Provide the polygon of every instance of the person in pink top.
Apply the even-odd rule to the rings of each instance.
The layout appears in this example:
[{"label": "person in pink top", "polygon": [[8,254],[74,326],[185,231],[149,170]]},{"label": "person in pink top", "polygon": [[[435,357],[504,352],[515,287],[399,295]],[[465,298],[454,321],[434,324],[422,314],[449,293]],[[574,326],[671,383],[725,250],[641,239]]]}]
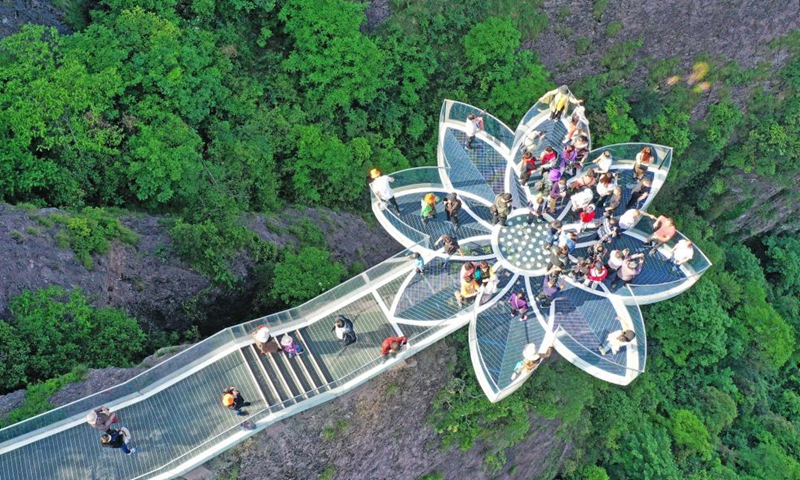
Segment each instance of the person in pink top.
[{"label": "person in pink top", "polygon": [[646,243],[650,243],[651,248],[650,255],[652,255],[664,244],[670,241],[675,235],[677,231],[674,221],[670,218],[662,215],[658,217],[653,225],[653,233],[647,238]]}]

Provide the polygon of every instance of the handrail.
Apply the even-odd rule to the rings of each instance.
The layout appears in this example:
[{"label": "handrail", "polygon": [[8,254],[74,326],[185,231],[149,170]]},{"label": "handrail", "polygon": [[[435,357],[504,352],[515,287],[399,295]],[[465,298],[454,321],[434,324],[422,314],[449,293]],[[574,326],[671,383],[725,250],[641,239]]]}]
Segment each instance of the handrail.
[{"label": "handrail", "polygon": [[[631,368],[624,364],[615,361],[607,356],[603,356],[596,352],[588,348],[582,343],[576,339],[566,330],[559,324],[556,331],[562,333],[571,339],[574,344],[581,348],[579,350],[589,354],[590,358],[594,358],[596,363],[594,364],[583,357],[578,352],[571,348],[568,349],[577,355],[581,359],[594,366],[599,366],[595,364],[607,363],[618,366],[630,371],[634,371],[638,373],[643,373],[645,369]],[[557,333],[556,338],[564,345],[562,338]],[[627,344],[626,348],[630,347],[632,344]],[[637,340],[636,347],[638,348],[639,344]],[[601,344],[605,339],[600,339]]]},{"label": "handrail", "polygon": [[[413,344],[432,336],[435,330],[444,325],[451,323],[463,313],[463,311],[456,315],[435,323],[425,330],[408,337],[406,349],[392,359],[384,357],[378,357],[369,362],[337,379],[262,409],[252,414],[246,419],[251,421],[255,418],[257,423],[270,415],[281,411],[291,406],[306,400],[309,393],[314,393],[313,397],[345,386],[362,375],[379,366],[390,362],[402,359],[405,353]],[[185,453],[156,469],[136,477],[132,480],[136,480],[162,471],[179,460],[186,457],[191,453],[240,429],[240,425],[235,425],[206,440]],[[334,398],[347,392],[343,389],[333,392]],[[474,310],[476,303],[467,308]]]}]

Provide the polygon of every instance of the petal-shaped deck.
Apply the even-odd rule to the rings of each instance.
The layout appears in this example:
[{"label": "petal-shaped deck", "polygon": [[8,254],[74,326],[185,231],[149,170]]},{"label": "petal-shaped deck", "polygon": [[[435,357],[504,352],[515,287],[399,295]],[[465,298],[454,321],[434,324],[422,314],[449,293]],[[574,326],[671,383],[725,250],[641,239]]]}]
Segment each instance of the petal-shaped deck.
[{"label": "petal-shaped deck", "polygon": [[[686,237],[679,233],[655,254],[646,256],[643,271],[628,286],[613,289],[608,281],[592,289],[567,278],[568,286],[545,313],[532,306],[531,319],[524,323],[510,317],[509,296],[523,290],[529,300],[538,296],[549,259],[549,251],[542,245],[548,236],[546,222],[528,220],[527,204],[533,197],[529,186],[518,181],[522,155],[527,150],[538,156],[549,146],[559,153],[570,127],[569,117],[578,100],[566,89],[565,113],[553,119],[549,101],[559,94],[551,91],[527,112],[514,132],[499,120],[468,104],[446,100],[441,109],[439,130],[438,167],[407,170],[393,174],[396,196],[403,212],[399,217],[376,202],[372,206],[380,222],[402,243],[422,253],[427,260],[445,256],[433,243],[443,234],[455,235],[466,249],[465,255],[452,258],[470,262],[492,257],[513,276],[505,288],[477,308],[470,326],[470,348],[476,373],[487,396],[495,402],[514,391],[530,373],[511,376],[525,346],[534,342],[543,353],[550,346],[578,367],[611,383],[628,384],[644,370],[646,345],[645,326],[637,305],[665,300],[689,288],[711,264],[695,245],[693,258],[673,272],[666,260],[672,246]],[[636,181],[632,173],[636,156],[646,146],[654,154],[642,177],[651,180],[650,195],[638,205],[630,201],[630,206],[646,211],[666,180],[672,161],[672,148],[654,144],[632,143],[613,145],[589,151],[585,166],[608,151],[613,159],[610,169],[622,190],[622,202],[613,215],[625,213]],[[429,192],[441,198],[454,191],[464,203],[458,231],[439,212],[434,220],[424,225],[418,217],[420,197]],[[653,232],[653,220],[644,216],[637,225],[621,233],[609,248],[630,249],[632,254],[648,251],[643,241]],[[633,330],[637,338],[615,354],[601,355],[598,349],[610,332],[623,328]],[[505,227],[492,226],[489,208],[497,195],[511,192],[513,210]],[[566,226],[580,221],[570,199],[557,206],[556,214],[544,213],[545,221],[561,220]],[[596,231],[588,228],[579,234],[578,246],[570,258],[585,256],[588,248],[596,242]],[[468,115],[483,116],[484,129],[478,132],[469,150],[467,144]],[[443,292],[442,319],[452,310],[452,298]],[[427,317],[437,316],[433,297],[425,305]],[[459,280],[451,278],[447,286],[451,292],[459,288]],[[528,184],[543,179],[537,170]],[[570,183],[584,174],[580,170]]]}]

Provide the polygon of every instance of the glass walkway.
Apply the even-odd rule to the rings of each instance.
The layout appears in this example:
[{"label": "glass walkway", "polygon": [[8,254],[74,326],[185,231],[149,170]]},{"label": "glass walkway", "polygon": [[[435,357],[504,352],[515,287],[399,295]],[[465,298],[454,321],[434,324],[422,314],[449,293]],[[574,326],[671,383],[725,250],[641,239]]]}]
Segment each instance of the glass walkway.
[{"label": "glass walkway", "polygon": [[[534,301],[543,291],[549,253],[542,245],[550,220],[575,221],[569,199],[552,216],[545,212],[544,219],[527,223],[530,188],[517,178],[524,149],[538,154],[548,145],[560,152],[575,99],[566,89],[567,95],[550,92],[525,115],[515,132],[478,108],[447,100],[441,110],[437,166],[406,170],[390,174],[400,213],[388,209],[373,195],[372,209],[382,226],[405,247],[404,251],[301,306],[226,329],[124,383],[0,430],[0,479],[170,479],[187,472],[271,424],[343,394],[462,327],[469,325],[469,346],[475,373],[489,400],[498,401],[518,388],[534,370],[518,370],[524,357],[553,348],[580,369],[612,383],[627,385],[645,370],[646,332],[638,305],[666,299],[688,289],[711,264],[695,246],[695,256],[674,274],[665,267],[667,248],[684,237],[679,233],[655,255],[647,257],[641,274],[626,287],[612,289],[606,283],[593,290],[562,275],[563,288],[549,304]],[[590,161],[610,149],[620,184],[631,183],[636,154],[646,145],[655,153],[644,174],[652,181],[652,193],[641,209],[646,210],[667,177],[673,150],[652,144],[623,144],[588,152]],[[99,432],[85,424],[85,414],[102,404],[113,410],[131,432],[135,455],[99,446]],[[306,352],[291,359],[283,353],[259,355],[251,335],[260,325],[268,326],[276,339],[288,333]],[[421,198],[431,192],[441,200],[454,191],[462,201],[458,230],[448,221],[440,203],[427,223],[420,218]],[[640,251],[653,226],[647,217],[616,239],[614,247]],[[623,328],[636,332],[635,340],[620,350],[602,356],[597,349],[609,332]],[[246,416],[237,416],[219,403],[223,389],[235,385],[250,404]],[[491,207],[497,194],[511,193],[512,205],[507,228],[492,224]],[[473,293],[461,290],[466,273],[482,261],[492,268],[491,277]],[[359,340],[345,347],[335,336],[331,327],[339,314],[352,320]],[[381,356],[381,343],[389,336],[408,336],[408,345],[395,356]],[[509,300],[520,293],[529,301],[527,321],[511,315]],[[465,148],[470,114],[482,117],[482,125],[469,150]],[[439,240],[444,234],[457,238],[461,252],[447,254]],[[580,236],[572,258],[586,252],[592,236],[587,232]],[[553,102],[565,102],[565,115],[551,118]],[[425,263],[424,274],[417,273],[411,254],[419,254]],[[244,420],[255,423],[255,431],[241,428]]]}]

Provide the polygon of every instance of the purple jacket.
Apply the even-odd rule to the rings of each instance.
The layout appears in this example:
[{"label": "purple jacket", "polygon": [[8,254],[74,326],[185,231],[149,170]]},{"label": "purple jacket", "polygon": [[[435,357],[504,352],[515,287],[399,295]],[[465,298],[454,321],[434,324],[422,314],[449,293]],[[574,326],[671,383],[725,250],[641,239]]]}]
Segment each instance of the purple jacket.
[{"label": "purple jacket", "polygon": [[[551,188],[549,195],[552,198],[557,198],[562,194],[565,189],[566,188],[562,189],[561,185],[558,183],[554,183],[552,187]],[[553,170],[556,171],[558,170]]]},{"label": "purple jacket", "polygon": [[543,281],[543,293],[549,298],[554,298],[558,293],[561,289],[559,283],[552,287],[549,286],[550,276],[546,275]]},{"label": "purple jacket", "polygon": [[527,309],[528,305],[526,300],[524,296],[520,298],[515,294],[513,294],[510,299],[510,304],[513,310],[520,310]]}]

